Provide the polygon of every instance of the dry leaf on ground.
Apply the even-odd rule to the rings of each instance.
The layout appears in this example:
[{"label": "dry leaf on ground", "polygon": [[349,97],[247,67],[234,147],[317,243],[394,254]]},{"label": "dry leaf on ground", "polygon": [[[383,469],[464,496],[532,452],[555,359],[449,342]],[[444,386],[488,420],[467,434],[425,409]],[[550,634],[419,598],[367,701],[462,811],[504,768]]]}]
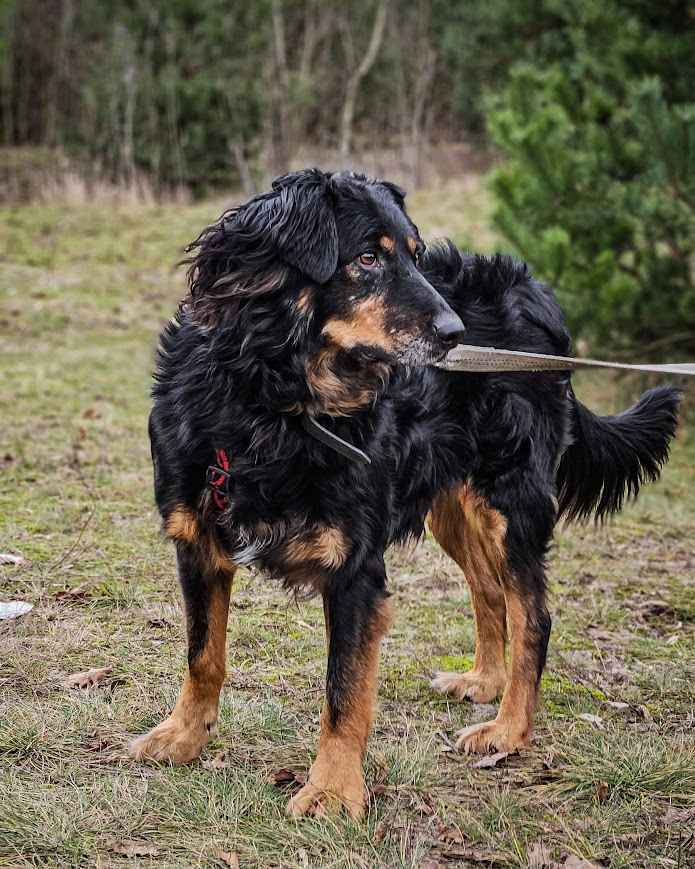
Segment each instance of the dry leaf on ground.
[{"label": "dry leaf on ground", "polygon": [[302,786],[306,783],[306,777],[305,773],[294,771],[286,768],[282,768],[273,772],[269,777],[270,782],[279,788]]},{"label": "dry leaf on ground", "polygon": [[108,845],[108,849],[114,853],[129,857],[146,856],[158,856],[159,850],[154,844],[143,841],[123,839],[113,841]]},{"label": "dry leaf on ground", "polygon": [[207,769],[214,770],[224,769],[233,766],[232,758],[230,756],[228,752],[223,750],[216,753],[213,757],[202,760],[203,767]]},{"label": "dry leaf on ground", "polygon": [[556,869],[561,865],[552,859],[550,848],[542,843],[538,842],[530,846],[527,851],[527,861],[529,869]]},{"label": "dry leaf on ground", "polygon": [[232,867],[232,869],[239,869],[240,865],[238,852],[231,852],[220,850],[214,852],[215,858],[227,866]]},{"label": "dry leaf on ground", "polygon": [[438,832],[438,839],[443,842],[454,844],[464,844],[464,836],[458,827],[452,826],[443,826]]},{"label": "dry leaf on ground", "polygon": [[593,725],[597,728],[602,730],[605,729],[603,721],[600,716],[588,713],[581,713],[576,717]]},{"label": "dry leaf on ground", "polygon": [[562,866],[566,869],[603,869],[602,864],[595,863],[574,855],[569,855]]},{"label": "dry leaf on ground", "polygon": [[95,668],[70,675],[63,682],[64,687],[69,688],[79,688],[83,689],[95,686],[102,682],[111,674],[113,669],[110,665],[109,667]]},{"label": "dry leaf on ground", "polygon": [[691,822],[695,825],[695,808],[687,808],[681,809],[673,807],[670,807],[666,812],[663,819],[665,824],[679,824]]},{"label": "dry leaf on ground", "polygon": [[498,752],[483,757],[479,760],[471,764],[471,767],[476,769],[491,768],[495,767],[509,756],[509,752]]},{"label": "dry leaf on ground", "polygon": [[26,560],[22,556],[14,554],[8,553],[0,553],[0,564],[22,565],[26,563]]},{"label": "dry leaf on ground", "polygon": [[609,791],[610,790],[609,785],[606,781],[597,781],[595,788],[595,795],[597,803],[604,803],[608,797]]},{"label": "dry leaf on ground", "polygon": [[77,586],[57,591],[53,596],[56,600],[71,601],[85,600],[91,596],[91,588],[86,584],[81,584]]}]

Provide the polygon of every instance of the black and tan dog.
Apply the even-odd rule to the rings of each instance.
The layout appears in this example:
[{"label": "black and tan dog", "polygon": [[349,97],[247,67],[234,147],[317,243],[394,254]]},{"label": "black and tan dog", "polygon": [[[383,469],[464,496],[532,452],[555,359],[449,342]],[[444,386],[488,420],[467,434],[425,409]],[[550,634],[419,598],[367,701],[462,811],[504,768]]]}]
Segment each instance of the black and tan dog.
[{"label": "black and tan dog", "polygon": [[230,590],[236,566],[254,564],[292,589],[322,594],[328,638],[326,693],[317,755],[306,784],[287,807],[297,817],[320,804],[343,805],[356,817],[364,810],[363,756],[373,717],[380,641],[391,620],[383,553],[390,544],[421,535],[429,512],[432,534],[464,571],[471,590],[477,637],[474,667],[470,672],[439,674],[432,684],[440,691],[482,703],[503,695],[496,719],[461,731],[458,746],[468,752],[514,749],[529,742],[551,624],[546,605],[545,557],[556,519],[613,513],[647,479],[656,479],[675,429],[678,392],[667,387],[648,392],[630,412],[600,419],[576,401],[565,373],[449,374],[430,366],[464,335],[469,343],[567,355],[570,345],[553,292],[532,279],[524,265],[503,257],[465,257],[450,242],[425,250],[398,187],[359,176],[311,170],[279,178],[270,192],[226,213],[191,245],[190,294],[162,335],[150,425],[156,497],[167,535],[175,541],[187,618],[189,670],[171,717],[132,744],[132,756],[181,763],[197,757],[215,725],[225,670],[225,641]]}]

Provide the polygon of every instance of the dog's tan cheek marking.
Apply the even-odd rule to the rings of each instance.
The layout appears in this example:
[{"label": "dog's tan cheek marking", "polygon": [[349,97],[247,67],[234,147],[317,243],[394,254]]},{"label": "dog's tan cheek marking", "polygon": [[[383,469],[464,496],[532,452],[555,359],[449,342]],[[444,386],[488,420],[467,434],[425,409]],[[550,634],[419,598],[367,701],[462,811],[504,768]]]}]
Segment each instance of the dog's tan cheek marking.
[{"label": "dog's tan cheek marking", "polygon": [[[349,380],[342,381],[334,371],[335,347],[324,349],[308,360],[306,367],[306,378],[312,397],[309,407],[323,413],[335,415],[348,415],[369,405],[374,401],[376,388],[374,382],[359,384],[354,383]],[[374,372],[378,374],[378,367],[375,363]],[[388,376],[384,372],[383,380]]]},{"label": "dog's tan cheek marking", "polygon": [[287,545],[286,554],[289,561],[295,563],[311,560],[319,563],[326,568],[335,569],[343,565],[347,559],[351,548],[350,543],[341,530],[337,528],[325,527],[292,541]]},{"label": "dog's tan cheek marking", "polygon": [[383,300],[377,296],[373,296],[358,303],[352,310],[350,319],[331,319],[326,322],[322,330],[325,335],[341,348],[350,349],[359,344],[370,344],[388,350],[394,349],[393,338],[385,329],[385,312]]},{"label": "dog's tan cheek marking", "polygon": [[395,246],[395,240],[391,237],[384,235],[379,240],[379,245],[385,252],[390,254],[394,252]]},{"label": "dog's tan cheek marking", "polygon": [[417,240],[413,237],[407,237],[407,244],[410,251],[413,256],[415,255],[417,248]]}]

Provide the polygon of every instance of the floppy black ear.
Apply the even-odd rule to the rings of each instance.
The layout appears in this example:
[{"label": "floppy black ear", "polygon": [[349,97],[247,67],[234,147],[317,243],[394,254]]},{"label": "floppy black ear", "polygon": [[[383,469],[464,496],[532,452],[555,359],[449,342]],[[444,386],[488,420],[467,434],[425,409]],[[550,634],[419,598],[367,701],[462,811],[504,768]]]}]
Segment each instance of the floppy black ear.
[{"label": "floppy black ear", "polygon": [[338,263],[338,232],[333,210],[333,200],[330,184],[330,176],[317,170],[307,170],[280,177],[274,181],[272,193],[257,198],[238,211],[238,225],[242,230],[265,235],[282,259],[319,283],[325,283],[336,271]]}]

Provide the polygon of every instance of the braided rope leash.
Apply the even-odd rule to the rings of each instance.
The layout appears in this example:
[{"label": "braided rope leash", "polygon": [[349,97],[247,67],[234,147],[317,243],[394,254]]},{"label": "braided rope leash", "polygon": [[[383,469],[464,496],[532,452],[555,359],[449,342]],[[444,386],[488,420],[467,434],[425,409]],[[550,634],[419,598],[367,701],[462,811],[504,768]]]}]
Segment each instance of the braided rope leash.
[{"label": "braided rope leash", "polygon": [[556,370],[575,370],[585,368],[606,368],[667,374],[695,376],[695,363],[643,364],[629,364],[525,352],[462,344],[451,350],[436,366],[445,370],[467,372],[498,372],[502,371],[533,372]]}]

